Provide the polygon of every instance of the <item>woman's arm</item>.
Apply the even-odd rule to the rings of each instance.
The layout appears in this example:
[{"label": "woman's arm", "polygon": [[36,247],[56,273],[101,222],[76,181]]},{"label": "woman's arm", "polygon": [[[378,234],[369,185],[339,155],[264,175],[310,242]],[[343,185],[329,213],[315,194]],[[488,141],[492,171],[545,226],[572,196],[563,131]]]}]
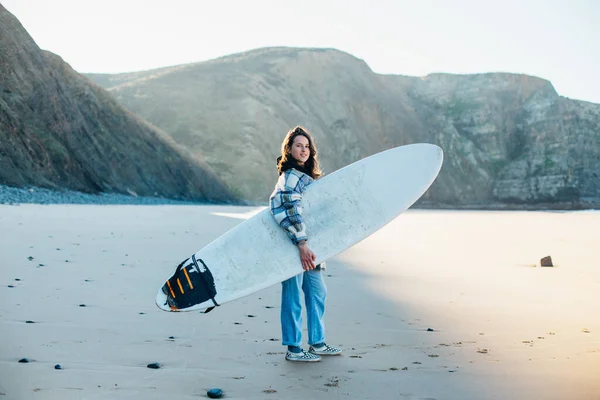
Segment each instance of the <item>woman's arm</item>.
[{"label": "woman's arm", "polygon": [[300,254],[300,258],[302,263],[303,269],[307,271],[315,268],[316,266],[315,264],[316,256],[308,246],[306,241],[302,241],[298,243],[298,246]]},{"label": "woman's arm", "polygon": [[276,221],[286,232],[294,244],[298,246],[303,267],[307,271],[315,268],[314,262],[316,258],[315,254],[311,251],[307,244],[308,237],[306,232],[306,228],[302,214],[302,208],[301,203],[303,190],[310,182],[305,174],[301,174],[293,170],[288,170],[280,177],[283,181],[280,189],[271,200],[271,209]]}]

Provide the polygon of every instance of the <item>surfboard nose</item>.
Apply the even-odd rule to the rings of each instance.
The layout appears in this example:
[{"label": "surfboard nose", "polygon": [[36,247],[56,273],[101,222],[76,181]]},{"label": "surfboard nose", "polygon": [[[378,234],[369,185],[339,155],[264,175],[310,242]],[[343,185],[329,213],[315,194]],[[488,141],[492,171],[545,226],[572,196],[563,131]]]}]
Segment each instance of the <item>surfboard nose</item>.
[{"label": "surfboard nose", "polygon": [[363,183],[361,196],[367,198],[374,197],[370,200],[371,208],[376,210],[390,220],[417,201],[436,179],[442,166],[444,153],[441,147],[435,144],[427,143],[417,143],[394,148],[378,154],[372,157]]},{"label": "surfboard nose", "polygon": [[441,162],[443,159],[444,151],[439,145],[430,143],[417,143],[399,147],[407,150],[411,149],[410,151],[426,152],[431,159],[437,158]]},{"label": "surfboard nose", "polygon": [[439,146],[435,144],[424,143],[424,145],[428,146],[431,152],[432,152],[436,155],[433,157],[439,163],[440,167],[440,169],[443,163],[444,157],[444,153],[443,149]]},{"label": "surfboard nose", "polygon": [[415,167],[419,164],[415,160],[422,160],[429,164],[433,163],[438,165],[438,169],[434,171],[436,176],[443,163],[444,157],[444,150],[438,145],[430,143],[416,143],[391,149],[390,151],[396,151],[404,157],[408,156],[412,158],[412,162],[407,160],[408,163],[413,163]]}]

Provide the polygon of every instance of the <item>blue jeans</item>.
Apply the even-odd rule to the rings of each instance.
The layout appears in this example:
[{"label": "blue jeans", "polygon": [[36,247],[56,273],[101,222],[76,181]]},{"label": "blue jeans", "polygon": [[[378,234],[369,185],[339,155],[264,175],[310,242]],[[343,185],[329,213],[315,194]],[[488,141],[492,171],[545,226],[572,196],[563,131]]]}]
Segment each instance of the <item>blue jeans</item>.
[{"label": "blue jeans", "polygon": [[306,271],[294,277],[282,282],[281,322],[282,330],[282,340],[284,345],[301,347],[302,339],[302,311],[301,292],[304,292],[304,297],[306,309],[308,334],[308,344],[311,345],[323,343],[325,340],[325,329],[323,321],[323,317],[325,312],[325,302],[327,293],[327,289],[320,270],[316,270]]}]

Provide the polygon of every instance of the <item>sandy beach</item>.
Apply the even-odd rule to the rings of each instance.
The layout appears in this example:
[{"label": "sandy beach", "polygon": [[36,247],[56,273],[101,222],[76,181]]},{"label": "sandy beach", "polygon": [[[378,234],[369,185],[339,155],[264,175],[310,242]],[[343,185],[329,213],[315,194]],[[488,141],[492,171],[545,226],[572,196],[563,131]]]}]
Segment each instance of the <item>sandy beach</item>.
[{"label": "sandy beach", "polygon": [[[279,285],[214,310],[211,314],[161,312],[154,304],[155,292],[177,263],[251,215],[257,208],[225,206],[0,205],[0,399],[204,399],[209,388],[221,388],[230,399],[600,399],[600,216],[600,212],[408,211],[371,237],[329,261],[325,277],[329,293],[326,319],[328,343],[344,347],[344,355],[310,365],[285,362],[279,323]],[[551,255],[556,267],[540,267],[540,258]],[[160,369],[146,368],[149,363],[160,363]]]}]

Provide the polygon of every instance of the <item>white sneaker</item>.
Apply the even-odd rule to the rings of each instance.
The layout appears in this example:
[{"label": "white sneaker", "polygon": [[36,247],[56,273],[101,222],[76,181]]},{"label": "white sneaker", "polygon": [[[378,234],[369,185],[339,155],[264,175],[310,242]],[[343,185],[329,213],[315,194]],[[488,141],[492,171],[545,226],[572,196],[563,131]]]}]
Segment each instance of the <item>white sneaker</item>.
[{"label": "white sneaker", "polygon": [[295,353],[290,351],[287,351],[285,358],[285,359],[289,361],[300,362],[317,362],[321,360],[321,356],[307,352],[303,350],[303,351],[299,353]]},{"label": "white sneaker", "polygon": [[309,347],[309,352],[316,355],[323,355],[334,356],[341,355],[342,353],[342,349],[330,346],[326,344],[325,343],[322,347],[316,348],[312,346]]}]

